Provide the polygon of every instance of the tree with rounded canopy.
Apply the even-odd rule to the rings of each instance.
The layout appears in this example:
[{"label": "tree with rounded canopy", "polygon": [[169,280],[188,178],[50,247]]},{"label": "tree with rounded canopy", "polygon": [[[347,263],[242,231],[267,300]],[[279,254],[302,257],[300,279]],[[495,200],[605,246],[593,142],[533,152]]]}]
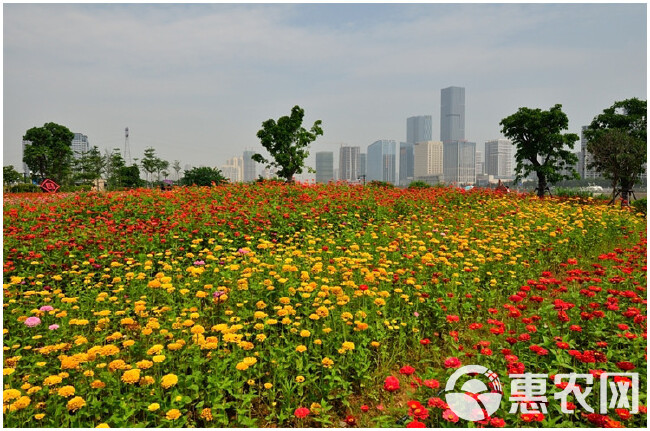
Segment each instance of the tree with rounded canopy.
[{"label": "tree with rounded canopy", "polygon": [[[538,180],[537,192],[539,197],[544,197],[548,185],[565,179],[580,178],[573,166],[578,162],[577,156],[570,151],[579,138],[577,134],[561,132],[568,129],[568,117],[561,110],[562,105],[557,104],[548,110],[534,109],[522,107],[514,114],[501,120],[502,133],[511,140],[516,147],[516,181],[532,173],[536,173]],[[568,168],[569,174],[563,173]]]},{"label": "tree with rounded canopy", "polygon": [[302,127],[302,123],[305,111],[297,105],[292,108],[290,116],[283,116],[276,121],[272,119],[267,120],[262,123],[262,128],[258,131],[257,136],[261,141],[262,145],[274,159],[271,163],[258,152],[251,157],[256,162],[279,168],[277,175],[289,182],[293,181],[294,175],[302,173],[305,160],[309,154],[307,148],[318,136],[322,136],[321,120],[317,120],[309,131]]},{"label": "tree with rounded canopy", "polygon": [[617,101],[611,107],[604,110],[602,114],[596,116],[584,133],[587,140],[587,150],[592,156],[592,161],[588,167],[597,169],[605,178],[611,179],[614,191],[620,183],[622,199],[621,206],[628,205],[629,194],[645,170],[645,165],[647,154],[647,102],[633,98],[622,101]]},{"label": "tree with rounded canopy", "polygon": [[195,185],[198,186],[209,186],[213,184],[218,185],[225,183],[228,181],[222,174],[220,170],[216,168],[206,167],[196,167],[192,169],[184,171],[184,176],[181,180],[181,184],[189,186]]},{"label": "tree with rounded canopy", "polygon": [[7,166],[3,166],[3,183],[6,185],[11,185],[19,182],[23,179],[23,175],[16,171],[13,165],[9,165]]},{"label": "tree with rounded canopy", "polygon": [[23,161],[35,175],[41,179],[49,178],[60,184],[64,182],[71,172],[73,152],[71,146],[74,135],[67,127],[54,123],[50,122],[41,127],[34,127],[26,131],[23,140],[31,142],[25,148],[23,157]]}]

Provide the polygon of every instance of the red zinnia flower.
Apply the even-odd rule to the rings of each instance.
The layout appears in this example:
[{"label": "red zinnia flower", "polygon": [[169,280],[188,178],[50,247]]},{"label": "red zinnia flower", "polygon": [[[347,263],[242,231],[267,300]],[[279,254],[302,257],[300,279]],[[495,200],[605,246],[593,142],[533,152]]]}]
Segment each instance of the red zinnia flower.
[{"label": "red zinnia flower", "polygon": [[309,415],[310,411],[309,409],[304,407],[299,407],[301,408],[297,408],[294,412],[294,415],[299,418],[303,418]]},{"label": "red zinnia flower", "polygon": [[404,375],[412,375],[415,371],[416,370],[412,367],[407,365],[403,367],[402,367],[399,372]]},{"label": "red zinnia flower", "polygon": [[407,424],[406,427],[407,428],[425,428],[426,426],[425,424],[419,421],[415,420],[413,420],[413,421]]},{"label": "red zinnia flower", "polygon": [[384,389],[391,392],[399,390],[400,386],[400,382],[399,381],[396,377],[392,376],[388,376],[385,380],[384,385]]},{"label": "red zinnia flower", "polygon": [[627,371],[631,370],[636,368],[634,364],[630,362],[626,361],[623,361],[616,363],[617,367],[622,370]]},{"label": "red zinnia flower", "polygon": [[447,368],[459,368],[461,365],[461,361],[456,357],[450,357],[445,360],[444,365]]}]

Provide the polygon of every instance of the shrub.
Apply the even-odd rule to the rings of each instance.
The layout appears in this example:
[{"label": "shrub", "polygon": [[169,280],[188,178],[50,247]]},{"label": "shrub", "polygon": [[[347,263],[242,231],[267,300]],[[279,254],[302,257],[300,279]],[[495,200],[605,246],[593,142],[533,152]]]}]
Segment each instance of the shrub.
[{"label": "shrub", "polygon": [[390,188],[394,188],[394,185],[388,182],[383,181],[373,180],[366,184],[369,186],[373,187]]},{"label": "shrub", "polygon": [[423,181],[414,181],[410,183],[408,187],[409,189],[414,188],[429,188],[430,186],[429,184]]},{"label": "shrub", "polygon": [[632,202],[631,204],[634,209],[638,212],[640,212],[644,214],[647,214],[647,200],[646,198],[642,198]]},{"label": "shrub", "polygon": [[10,187],[9,190],[10,193],[33,193],[42,191],[40,187],[38,185],[26,183],[20,183],[22,184],[17,184]]}]

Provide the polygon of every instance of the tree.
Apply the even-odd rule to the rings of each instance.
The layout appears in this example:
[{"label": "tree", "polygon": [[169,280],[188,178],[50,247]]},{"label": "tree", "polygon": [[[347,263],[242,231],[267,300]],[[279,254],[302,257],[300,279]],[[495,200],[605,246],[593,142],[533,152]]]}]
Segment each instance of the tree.
[{"label": "tree", "polygon": [[606,178],[611,179],[614,193],[620,183],[622,198],[621,206],[628,205],[629,194],[635,183],[639,181],[641,175],[645,170],[645,164],[647,153],[647,102],[634,98],[616,102],[611,107],[604,110],[602,114],[596,116],[584,133],[587,140],[587,150],[592,156],[592,161],[588,167],[597,169]]},{"label": "tree", "polygon": [[[157,174],[157,181],[160,182],[161,180],[160,178],[162,173],[168,169],[169,167],[169,162],[158,158],[156,160],[155,166],[155,170]],[[165,174],[165,178],[166,176],[168,174]]]},{"label": "tree", "polygon": [[74,135],[67,127],[54,123],[50,122],[41,127],[34,127],[26,131],[23,140],[31,143],[25,146],[23,161],[35,175],[41,179],[49,178],[59,183],[63,183],[68,177],[71,171],[73,153],[71,146]]},{"label": "tree", "polygon": [[16,171],[13,165],[9,165],[7,166],[3,166],[3,185],[11,185],[15,183],[19,182],[23,179],[23,175]]},{"label": "tree", "polygon": [[122,183],[122,175],[123,173],[122,168],[126,167],[123,159],[119,149],[115,148],[112,153],[107,153],[105,157],[105,166],[107,185],[109,189],[113,190],[124,186]]},{"label": "tree", "polygon": [[176,181],[180,180],[179,179],[179,172],[182,170],[181,165],[179,160],[175,160],[172,165],[172,169],[176,172]]},{"label": "tree", "polygon": [[[560,133],[568,128],[568,117],[562,112],[560,103],[546,111],[522,107],[514,114],[501,120],[502,133],[513,142],[517,149],[516,154],[516,181],[534,172],[538,175],[538,197],[544,197],[547,186],[563,179],[580,178],[573,166],[578,162],[577,156],[570,151],[579,138],[577,134],[567,133]],[[570,174],[563,174],[561,169],[565,169],[570,168]]]},{"label": "tree", "polygon": [[144,150],[144,157],[141,162],[141,165],[147,174],[147,181],[151,182],[150,179],[151,176],[156,170],[160,159],[155,155],[155,148],[150,147]]},{"label": "tree", "polygon": [[140,172],[138,167],[135,163],[131,166],[123,166],[118,169],[119,184],[123,187],[134,188],[141,187],[144,185],[144,181],[140,177]]},{"label": "tree", "polygon": [[216,168],[204,167],[200,167],[189,170],[185,170],[183,179],[180,181],[184,185],[210,186],[213,182],[217,185],[225,183],[228,181],[222,174],[220,170]]},{"label": "tree", "polygon": [[83,153],[79,159],[76,159],[74,164],[75,170],[75,180],[85,184],[94,184],[96,180],[100,178],[103,169],[105,161],[96,145],[88,151]]},{"label": "tree", "polygon": [[305,111],[297,105],[292,108],[290,116],[282,116],[277,122],[271,118],[262,123],[262,128],[258,131],[257,136],[261,141],[262,145],[274,159],[271,163],[261,155],[256,153],[251,157],[254,161],[279,168],[277,175],[289,182],[293,180],[293,176],[302,172],[305,160],[309,154],[307,147],[320,135],[324,135],[321,126],[321,120],[317,120],[309,131],[302,127],[302,123]]}]

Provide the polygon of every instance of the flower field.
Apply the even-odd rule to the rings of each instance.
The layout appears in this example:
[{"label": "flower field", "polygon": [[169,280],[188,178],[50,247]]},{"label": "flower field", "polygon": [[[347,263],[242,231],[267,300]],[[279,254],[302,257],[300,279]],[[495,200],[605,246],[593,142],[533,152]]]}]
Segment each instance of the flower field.
[{"label": "flower field", "polygon": [[[4,427],[264,427],[268,426],[465,427],[470,423],[458,417],[445,402],[445,382],[460,365],[479,364],[499,374],[504,394],[498,411],[474,426],[497,427],[641,427],[646,425],[647,380],[646,219],[617,207],[474,190],[435,188],[411,190],[360,187],[264,183],[166,191],[144,190],[98,194],[6,195],[4,199],[3,396]],[[638,372],[640,379],[639,413],[618,405],[600,414],[595,393],[585,399],[596,408],[590,413],[570,394],[568,400],[575,411],[564,414],[553,394],[564,389],[552,377],[573,372],[597,378],[604,373]],[[547,413],[509,413],[512,393],[508,374],[547,374]]]}]

